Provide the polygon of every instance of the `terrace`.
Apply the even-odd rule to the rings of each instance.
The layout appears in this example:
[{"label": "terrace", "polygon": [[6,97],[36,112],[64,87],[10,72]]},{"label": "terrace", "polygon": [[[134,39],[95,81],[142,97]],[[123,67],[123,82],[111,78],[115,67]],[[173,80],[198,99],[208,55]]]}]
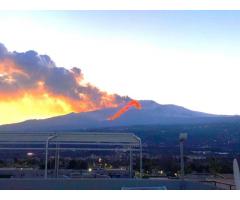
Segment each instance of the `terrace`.
[{"label": "terrace", "polygon": [[[214,186],[196,182],[180,180],[158,179],[143,179],[142,176],[143,171],[142,168],[143,165],[142,160],[142,143],[140,138],[131,133],[91,133],[81,132],[77,133],[0,133],[0,151],[13,150],[36,150],[44,152],[45,166],[43,172],[43,176],[36,177],[8,178],[4,178],[0,179],[0,189],[216,189],[216,187]],[[63,150],[66,151],[70,150],[79,151],[118,151],[129,152],[129,178],[72,178],[68,176],[59,176],[59,160],[60,156],[59,152]],[[139,157],[139,178],[134,178],[131,176],[133,168],[132,169],[133,162],[132,157],[135,152]],[[48,169],[49,152],[55,152],[55,166],[54,173],[48,173],[52,170]]]}]

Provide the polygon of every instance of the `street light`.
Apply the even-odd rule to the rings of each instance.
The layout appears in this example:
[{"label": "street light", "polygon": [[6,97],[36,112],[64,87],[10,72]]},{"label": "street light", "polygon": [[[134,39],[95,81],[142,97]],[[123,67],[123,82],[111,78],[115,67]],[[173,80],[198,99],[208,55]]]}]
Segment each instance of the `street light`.
[{"label": "street light", "polygon": [[180,147],[180,152],[181,166],[181,177],[183,180],[184,176],[184,160],[183,149],[183,145],[184,143],[187,139],[187,133],[180,133],[179,137]]},{"label": "street light", "polygon": [[34,153],[32,152],[28,152],[27,155],[28,156],[30,157],[34,155]]},{"label": "street light", "polygon": [[88,168],[88,172],[92,172],[92,168]]}]

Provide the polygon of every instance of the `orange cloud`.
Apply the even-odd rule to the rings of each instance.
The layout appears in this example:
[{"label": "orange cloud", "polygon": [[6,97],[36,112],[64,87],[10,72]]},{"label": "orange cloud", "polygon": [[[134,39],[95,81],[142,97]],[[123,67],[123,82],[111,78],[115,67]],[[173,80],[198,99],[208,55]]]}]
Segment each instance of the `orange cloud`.
[{"label": "orange cloud", "polygon": [[95,110],[110,107],[115,107],[125,102],[128,98],[113,94],[109,94],[100,90],[96,87],[88,83],[85,83],[83,75],[80,69],[75,67],[70,70],[63,68],[57,67],[53,61],[46,55],[40,55],[33,51],[23,52],[25,53],[9,52],[0,42],[0,114],[1,112],[0,124],[19,122],[29,119],[38,119],[51,117],[66,114],[72,112],[82,112]]}]

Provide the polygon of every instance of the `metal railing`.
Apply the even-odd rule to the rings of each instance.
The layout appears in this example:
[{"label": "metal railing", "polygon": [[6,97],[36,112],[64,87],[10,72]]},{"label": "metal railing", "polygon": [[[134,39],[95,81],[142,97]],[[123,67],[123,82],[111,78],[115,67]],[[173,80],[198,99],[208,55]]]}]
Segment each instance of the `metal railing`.
[{"label": "metal railing", "polygon": [[230,190],[232,190],[236,188],[234,184],[228,183],[223,182],[214,180],[203,180],[205,181],[201,181],[199,182],[208,183],[213,183],[216,188],[218,185],[223,185],[228,186]]}]

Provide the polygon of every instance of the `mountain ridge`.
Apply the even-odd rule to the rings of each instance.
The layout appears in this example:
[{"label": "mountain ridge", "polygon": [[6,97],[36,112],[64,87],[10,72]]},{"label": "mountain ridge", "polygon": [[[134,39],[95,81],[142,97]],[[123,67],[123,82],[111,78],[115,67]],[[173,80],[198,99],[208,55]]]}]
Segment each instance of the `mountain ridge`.
[{"label": "mountain ridge", "polygon": [[108,121],[107,118],[112,115],[120,109],[118,108],[109,108],[87,112],[75,113],[71,113],[64,115],[54,117],[45,119],[40,119],[38,120],[34,119],[12,124],[2,125],[0,127],[0,132],[9,131],[14,131],[12,132],[21,131],[61,131],[65,130],[69,131],[74,130],[84,130],[94,128],[114,127],[121,126],[143,125],[160,124],[173,124],[196,123],[221,121],[230,117],[235,119],[239,117],[237,116],[218,115],[205,113],[203,112],[193,111],[183,107],[171,104],[158,104],[157,102],[150,100],[139,100],[142,106],[142,110],[138,110],[134,108],[131,108],[119,118],[113,121]]}]

